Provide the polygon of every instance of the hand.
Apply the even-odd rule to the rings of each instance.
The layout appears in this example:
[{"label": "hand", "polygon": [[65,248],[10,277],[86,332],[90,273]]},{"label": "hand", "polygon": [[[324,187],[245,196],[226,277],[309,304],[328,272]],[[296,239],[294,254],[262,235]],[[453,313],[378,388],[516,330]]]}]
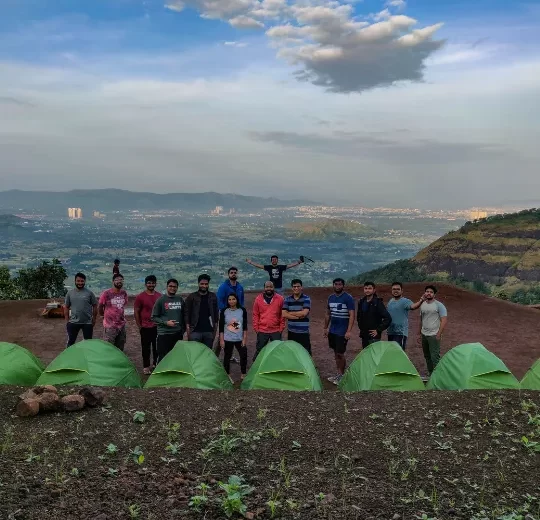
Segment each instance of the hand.
[{"label": "hand", "polygon": [[352,332],[348,331],[344,334],[346,335],[344,336],[347,341],[351,339],[351,333]]},{"label": "hand", "polygon": [[249,265],[251,262],[249,258],[246,258],[245,260]]},{"label": "hand", "polygon": [[439,342],[441,339],[442,335],[441,333],[438,333],[436,334],[436,338]]},{"label": "hand", "polygon": [[378,335],[378,331],[376,330],[369,330],[368,332],[371,337],[374,338]]},{"label": "hand", "polygon": [[242,342],[241,345],[242,348],[246,347],[246,343],[244,342]]},{"label": "hand", "polygon": [[323,334],[323,335],[326,339],[328,337],[328,333],[329,333],[328,329],[324,329]]},{"label": "hand", "polygon": [[224,349],[225,344],[224,340],[220,340],[219,345],[220,343],[220,348],[223,349]]},{"label": "hand", "polygon": [[170,320],[166,322],[166,325],[169,327],[175,327],[177,324],[178,323],[174,320]]}]

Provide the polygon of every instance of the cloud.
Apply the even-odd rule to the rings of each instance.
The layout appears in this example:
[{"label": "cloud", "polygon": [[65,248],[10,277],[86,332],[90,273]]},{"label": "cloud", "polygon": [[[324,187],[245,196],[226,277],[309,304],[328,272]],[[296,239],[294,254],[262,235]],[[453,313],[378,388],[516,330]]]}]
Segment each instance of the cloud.
[{"label": "cloud", "polygon": [[298,80],[308,82],[332,92],[350,93],[367,91],[374,88],[391,86],[403,81],[418,82],[423,81],[426,61],[444,45],[444,41],[435,39],[435,35],[441,27],[441,23],[419,28],[417,20],[401,14],[392,14],[405,8],[404,0],[388,0],[385,9],[369,17],[373,23],[357,18],[354,7],[350,1],[342,0],[221,0],[185,0],[181,5],[188,5],[198,10],[203,17],[225,20],[236,29],[261,29],[267,27],[266,35],[270,38],[272,46],[279,48],[278,57],[285,59],[296,69],[295,76]]},{"label": "cloud", "polygon": [[225,40],[224,45],[228,47],[242,48],[247,46],[247,43],[245,42],[231,41],[226,41]]},{"label": "cloud", "polygon": [[21,107],[34,107],[36,106],[32,103],[26,100],[19,98],[8,96],[0,96],[0,105],[9,105]]},{"label": "cloud", "polygon": [[184,10],[185,6],[184,2],[180,0],[174,0],[165,4],[165,8],[166,8],[173,11],[180,12]]},{"label": "cloud", "polygon": [[264,24],[258,21],[253,18],[243,15],[235,17],[229,20],[230,25],[235,28],[240,29],[259,29],[264,28]]},{"label": "cloud", "polygon": [[490,160],[502,156],[512,155],[512,151],[505,147],[494,143],[448,142],[433,139],[421,138],[403,140],[402,136],[396,135],[392,137],[373,133],[358,132],[336,131],[330,134],[301,133],[282,131],[250,132],[251,137],[257,141],[274,143],[285,147],[294,148],[312,153],[361,158],[376,159],[389,163],[416,165],[459,163],[474,161]]}]

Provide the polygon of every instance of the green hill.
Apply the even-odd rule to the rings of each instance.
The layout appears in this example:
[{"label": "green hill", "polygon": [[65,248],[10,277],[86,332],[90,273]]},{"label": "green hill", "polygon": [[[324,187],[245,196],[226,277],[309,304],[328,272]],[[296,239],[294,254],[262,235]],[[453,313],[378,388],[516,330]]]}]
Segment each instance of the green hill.
[{"label": "green hill", "polygon": [[373,236],[376,232],[371,228],[358,222],[342,219],[335,219],[330,218],[318,220],[294,222],[287,224],[283,227],[286,237],[290,239],[311,240],[327,240]]},{"label": "green hill", "polygon": [[540,279],[540,209],[532,209],[516,213],[492,216],[472,222],[468,222],[457,231],[450,232],[423,249],[413,259],[397,261],[375,270],[357,276],[351,282],[360,283],[367,279],[372,279],[376,282],[390,283],[394,280],[405,282],[431,280],[447,281],[523,303],[532,303],[540,299],[540,287],[537,283]]}]

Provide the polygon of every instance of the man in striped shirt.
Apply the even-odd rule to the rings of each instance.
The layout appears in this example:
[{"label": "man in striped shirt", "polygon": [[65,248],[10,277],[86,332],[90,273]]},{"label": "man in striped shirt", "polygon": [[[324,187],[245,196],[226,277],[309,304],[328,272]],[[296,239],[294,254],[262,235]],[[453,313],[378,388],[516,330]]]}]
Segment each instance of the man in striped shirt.
[{"label": "man in striped shirt", "polygon": [[295,341],[304,347],[311,356],[311,349],[309,325],[309,315],[311,308],[311,302],[310,297],[304,294],[302,282],[300,279],[293,279],[291,285],[293,294],[284,299],[282,314],[283,318],[288,319],[288,340]]}]

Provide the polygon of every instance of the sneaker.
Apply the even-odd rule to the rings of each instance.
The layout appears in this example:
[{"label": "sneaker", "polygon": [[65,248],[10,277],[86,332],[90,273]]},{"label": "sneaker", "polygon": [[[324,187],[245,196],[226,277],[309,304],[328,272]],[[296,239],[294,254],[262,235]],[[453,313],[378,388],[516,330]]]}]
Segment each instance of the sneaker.
[{"label": "sneaker", "polygon": [[332,384],[339,385],[340,382],[343,377],[343,376],[341,373],[340,375],[336,376],[332,382],[334,383]]},{"label": "sneaker", "polygon": [[241,374],[241,380],[244,380],[246,376],[246,374]]},{"label": "sneaker", "polygon": [[231,376],[229,375],[230,382],[231,382],[234,386],[235,382]]},{"label": "sneaker", "polygon": [[338,375],[328,377],[327,380],[330,382],[334,383],[335,381],[339,376],[339,374],[336,374]]},{"label": "sneaker", "polygon": [[150,367],[145,367],[143,370],[143,374],[145,375],[149,375],[153,372],[152,371]]},{"label": "sneaker", "polygon": [[232,364],[233,363],[239,364],[239,360],[235,357],[232,357],[231,360]]}]

